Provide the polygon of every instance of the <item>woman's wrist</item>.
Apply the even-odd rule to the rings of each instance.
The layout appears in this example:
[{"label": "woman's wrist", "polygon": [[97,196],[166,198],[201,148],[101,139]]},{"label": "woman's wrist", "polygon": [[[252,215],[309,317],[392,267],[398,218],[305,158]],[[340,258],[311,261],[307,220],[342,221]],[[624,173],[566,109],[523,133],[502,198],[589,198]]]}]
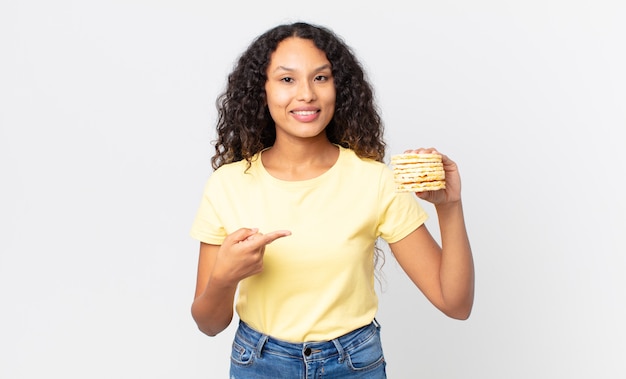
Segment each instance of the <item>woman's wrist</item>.
[{"label": "woman's wrist", "polygon": [[438,216],[441,216],[442,213],[453,212],[456,210],[462,210],[462,200],[460,199],[455,201],[436,204],[434,206],[437,212]]}]

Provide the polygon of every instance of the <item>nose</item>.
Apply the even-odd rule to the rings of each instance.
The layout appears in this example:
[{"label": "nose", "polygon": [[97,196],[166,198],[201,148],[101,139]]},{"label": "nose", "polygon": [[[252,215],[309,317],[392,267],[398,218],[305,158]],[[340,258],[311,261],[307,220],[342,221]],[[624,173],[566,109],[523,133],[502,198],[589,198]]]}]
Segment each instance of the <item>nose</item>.
[{"label": "nose", "polygon": [[316,99],[316,95],[314,89],[314,88],[311,83],[304,81],[306,82],[301,82],[298,88],[298,92],[297,96],[298,100],[308,102],[310,102]]}]

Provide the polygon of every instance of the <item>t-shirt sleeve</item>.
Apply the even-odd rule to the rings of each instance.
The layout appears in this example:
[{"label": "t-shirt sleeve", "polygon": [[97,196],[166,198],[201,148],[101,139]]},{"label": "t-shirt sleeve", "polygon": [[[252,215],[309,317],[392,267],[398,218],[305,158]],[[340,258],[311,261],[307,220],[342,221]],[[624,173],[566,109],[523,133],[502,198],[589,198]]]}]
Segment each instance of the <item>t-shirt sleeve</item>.
[{"label": "t-shirt sleeve", "polygon": [[207,181],[205,185],[198,210],[192,224],[190,235],[193,238],[205,243],[219,245],[221,245],[226,235],[226,233],[214,204],[219,204],[219,199],[221,195],[220,187],[218,184],[219,181],[215,172]]},{"label": "t-shirt sleeve", "polygon": [[382,171],[380,183],[380,213],[378,230],[379,236],[389,243],[393,243],[398,241],[405,237],[423,224],[428,219],[428,215],[419,203],[417,198],[413,192],[396,192],[392,171],[387,166]]}]

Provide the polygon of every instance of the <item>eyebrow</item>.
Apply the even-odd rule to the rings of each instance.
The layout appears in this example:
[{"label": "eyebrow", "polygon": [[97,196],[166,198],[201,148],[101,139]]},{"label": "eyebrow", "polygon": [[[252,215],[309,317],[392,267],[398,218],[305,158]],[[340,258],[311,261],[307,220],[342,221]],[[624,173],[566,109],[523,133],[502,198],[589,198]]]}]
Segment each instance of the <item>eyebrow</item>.
[{"label": "eyebrow", "polygon": [[[283,66],[279,66],[273,71],[275,72],[281,70],[292,72],[297,70],[296,69]],[[320,71],[331,68],[331,65],[329,64],[325,64],[313,70],[316,71]]]}]

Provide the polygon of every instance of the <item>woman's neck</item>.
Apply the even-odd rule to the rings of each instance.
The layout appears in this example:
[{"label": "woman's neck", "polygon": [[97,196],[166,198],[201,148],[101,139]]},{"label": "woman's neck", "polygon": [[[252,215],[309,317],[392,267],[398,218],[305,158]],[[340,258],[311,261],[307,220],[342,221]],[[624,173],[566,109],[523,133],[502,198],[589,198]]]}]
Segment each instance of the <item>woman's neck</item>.
[{"label": "woman's neck", "polygon": [[336,163],[339,156],[339,148],[326,139],[307,143],[298,143],[277,141],[274,145],[263,152],[261,156],[261,160],[267,172],[278,179],[290,181],[295,181],[311,179],[316,177],[326,172]]}]

